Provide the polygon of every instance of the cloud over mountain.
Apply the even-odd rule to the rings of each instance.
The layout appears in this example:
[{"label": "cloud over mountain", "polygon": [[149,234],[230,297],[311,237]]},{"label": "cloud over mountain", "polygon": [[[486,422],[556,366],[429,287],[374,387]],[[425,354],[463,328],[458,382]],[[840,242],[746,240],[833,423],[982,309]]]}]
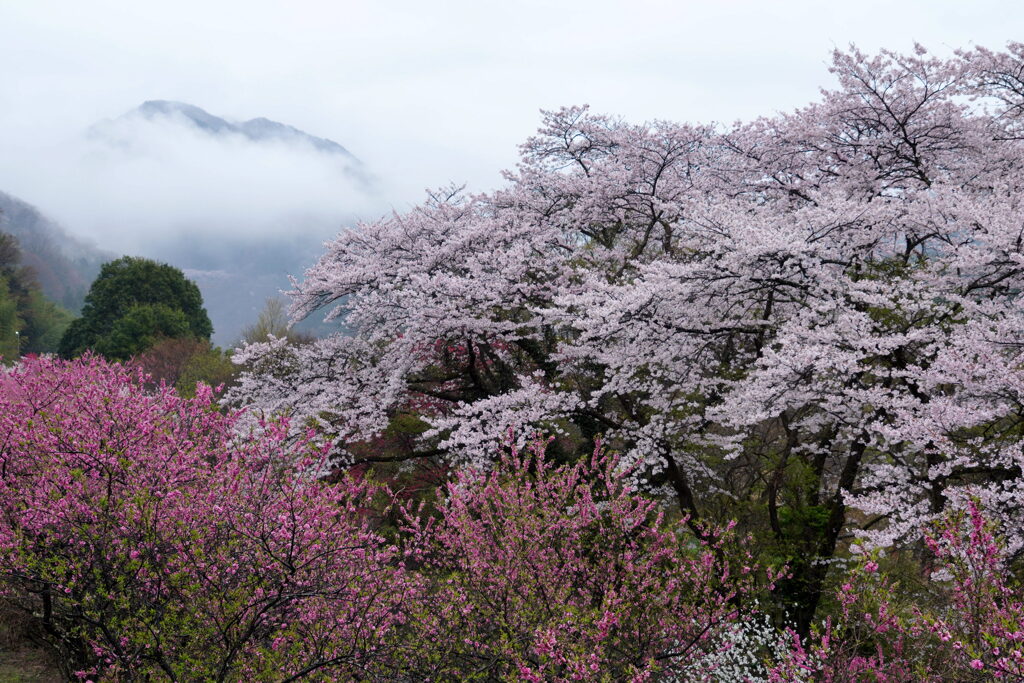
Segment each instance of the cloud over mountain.
[{"label": "cloud over mountain", "polygon": [[376,216],[388,209],[377,182],[365,165],[341,144],[266,118],[234,120],[212,114],[195,105],[153,99],[119,116],[96,123],[68,140],[23,141],[9,146],[10,154],[0,155],[0,188],[31,202],[71,230],[111,252],[156,258],[194,273],[208,303],[218,343],[230,343],[240,328],[254,319],[265,298],[289,287],[287,275],[300,276],[322,251],[322,242],[359,218]]},{"label": "cloud over mountain", "polygon": [[328,224],[332,231],[355,216],[373,215],[386,208],[370,173],[358,159],[338,143],[265,118],[234,122],[185,103],[152,100],[116,118],[99,122],[81,134],[66,140],[28,141],[13,146],[0,162],[0,187],[42,207],[65,224],[112,250],[144,254],[165,243],[186,236],[217,234],[235,239],[293,234],[297,231],[322,234]]},{"label": "cloud over mountain", "polygon": [[223,136],[238,135],[257,143],[278,142],[300,147],[306,145],[325,154],[337,155],[350,173],[361,173],[361,162],[346,149],[335,141],[311,135],[292,126],[261,117],[239,122],[233,122],[211,114],[199,107],[187,103],[165,100],[150,100],[115,120],[101,122],[91,127],[89,133],[94,136],[118,143],[122,130],[119,124],[125,121],[140,118],[151,122],[163,120],[192,126],[212,136]]}]

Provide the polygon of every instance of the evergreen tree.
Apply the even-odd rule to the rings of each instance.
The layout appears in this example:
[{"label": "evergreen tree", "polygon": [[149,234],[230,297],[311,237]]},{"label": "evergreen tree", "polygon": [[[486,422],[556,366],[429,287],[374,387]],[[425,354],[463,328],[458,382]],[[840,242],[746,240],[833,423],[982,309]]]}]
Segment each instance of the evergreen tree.
[{"label": "evergreen tree", "polygon": [[62,356],[71,358],[91,349],[113,360],[124,360],[150,347],[160,338],[182,338],[209,339],[213,329],[197,286],[186,278],[180,269],[148,259],[135,257],[123,257],[104,265],[86,297],[81,317],[71,324],[61,340],[59,350]]}]

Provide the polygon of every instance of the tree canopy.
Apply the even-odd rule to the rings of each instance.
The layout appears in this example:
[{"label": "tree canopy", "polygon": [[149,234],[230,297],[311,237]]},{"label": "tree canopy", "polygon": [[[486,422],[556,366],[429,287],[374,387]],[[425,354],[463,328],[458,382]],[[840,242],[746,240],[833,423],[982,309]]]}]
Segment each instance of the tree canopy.
[{"label": "tree canopy", "polygon": [[795,112],[728,127],[659,122],[632,124],[575,106],[549,113],[502,190],[475,196],[456,190],[435,193],[424,205],[341,234],[292,293],[295,319],[328,305],[350,332],[295,348],[280,342],[253,344],[236,356],[248,367],[233,400],[296,416],[295,425],[315,424],[338,439],[339,462],[359,461],[355,445],[376,439],[411,414],[423,423],[394,460],[442,455],[449,463],[487,463],[504,428],[514,425],[523,439],[536,429],[559,433],[558,447],[567,455],[588,453],[600,436],[656,490],[671,494],[691,521],[743,511],[791,563],[792,580],[780,584],[803,632],[810,626],[833,557],[846,535],[882,545],[916,539],[924,522],[976,495],[997,511],[1012,553],[1024,548],[1024,456],[1019,435],[1024,423],[1024,314],[1019,303],[1024,280],[1024,94],[1024,45],[1013,43],[1005,53],[977,49],[940,60],[919,47],[913,54],[835,52],[832,69],[840,86]]},{"label": "tree canopy", "polygon": [[110,359],[123,360],[149,348],[159,339],[187,337],[207,341],[213,330],[198,287],[186,278],[180,269],[148,259],[135,257],[123,257],[104,265],[86,297],[81,317],[72,323],[60,341],[60,354],[68,359],[90,349]]}]

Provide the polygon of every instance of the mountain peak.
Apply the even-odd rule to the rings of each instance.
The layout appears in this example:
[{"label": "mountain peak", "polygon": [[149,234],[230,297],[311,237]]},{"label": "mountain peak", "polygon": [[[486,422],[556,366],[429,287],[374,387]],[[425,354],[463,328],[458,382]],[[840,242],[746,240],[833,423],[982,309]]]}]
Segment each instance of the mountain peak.
[{"label": "mountain peak", "polygon": [[[147,100],[134,109],[118,118],[123,119],[140,117],[147,120],[168,119],[182,121],[212,136],[239,135],[258,143],[273,141],[279,142],[305,144],[323,153],[341,156],[355,171],[361,165],[358,159],[340,144],[332,140],[311,135],[292,126],[263,117],[254,118],[246,121],[236,122],[214,115],[199,107],[188,103],[170,100]],[[100,132],[94,126],[94,132]],[[100,124],[106,129],[107,124]]]},{"label": "mountain peak", "polygon": [[165,100],[150,100],[145,102],[134,111],[149,119],[178,115],[182,116],[201,129],[216,133],[232,129],[232,124],[221,118],[210,114],[199,107],[187,103]]}]

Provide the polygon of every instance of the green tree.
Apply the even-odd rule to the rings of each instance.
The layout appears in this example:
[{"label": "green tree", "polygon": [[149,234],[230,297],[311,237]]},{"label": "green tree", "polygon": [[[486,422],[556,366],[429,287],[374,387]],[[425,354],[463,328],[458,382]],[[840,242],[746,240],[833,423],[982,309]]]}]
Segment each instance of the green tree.
[{"label": "green tree", "polygon": [[61,339],[59,351],[62,356],[71,358],[91,349],[113,360],[124,360],[147,349],[161,338],[182,338],[209,339],[213,329],[197,286],[186,278],[180,269],[148,259],[135,257],[123,257],[104,265],[86,297],[81,317],[72,322]]},{"label": "green tree", "polygon": [[277,338],[287,338],[290,344],[304,344],[314,341],[315,337],[295,330],[289,326],[289,321],[285,302],[275,296],[266,299],[263,309],[259,313],[256,321],[242,330],[242,345],[268,341],[268,335],[272,335]]},{"label": "green tree", "polygon": [[63,335],[73,318],[73,314],[66,309],[47,299],[40,289],[30,291],[24,310],[24,328],[21,332],[21,353],[46,353],[56,351]]},{"label": "green tree", "polygon": [[16,239],[8,234],[0,232],[0,354],[6,362],[11,362],[24,353],[44,353],[56,350],[60,339],[73,317],[69,312],[46,298],[41,289],[31,268],[21,265],[21,253]]},{"label": "green tree", "polygon": [[240,371],[240,367],[231,362],[231,353],[218,347],[209,347],[204,351],[194,354],[186,363],[175,385],[176,390],[182,397],[189,398],[195,397],[197,383],[202,382],[215,388],[222,386],[230,386],[234,384]]},{"label": "green tree", "polygon": [[22,322],[18,316],[16,301],[10,294],[6,282],[0,277],[0,357],[6,362],[11,362],[19,357],[19,335]]},{"label": "green tree", "polygon": [[149,377],[147,388],[156,388],[162,384],[175,387],[180,396],[187,398],[195,398],[197,381],[215,387],[233,385],[240,368],[231,362],[231,353],[213,345],[209,341],[187,338],[164,338],[145,351],[134,356],[132,364],[145,372]]},{"label": "green tree", "polygon": [[126,314],[116,320],[108,334],[97,339],[92,349],[109,359],[126,359],[153,346],[160,338],[179,338],[192,336],[185,314],[179,309],[173,308],[165,304],[140,304],[132,306]]}]

